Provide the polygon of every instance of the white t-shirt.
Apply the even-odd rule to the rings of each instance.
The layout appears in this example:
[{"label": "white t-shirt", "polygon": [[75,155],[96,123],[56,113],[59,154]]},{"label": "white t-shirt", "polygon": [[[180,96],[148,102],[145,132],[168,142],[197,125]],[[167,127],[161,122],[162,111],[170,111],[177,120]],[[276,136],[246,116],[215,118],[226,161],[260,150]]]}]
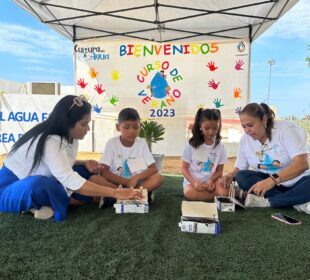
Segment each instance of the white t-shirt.
[{"label": "white t-shirt", "polygon": [[[257,140],[255,140],[246,134],[243,135],[240,141],[237,158],[235,166],[240,170],[247,170],[250,166],[253,170],[269,174],[276,173],[288,166],[291,162],[293,157],[303,154],[309,154],[309,148],[307,142],[307,135],[305,131],[294,123],[289,121],[275,121],[274,128],[272,131],[272,141],[267,140],[264,146]],[[308,175],[306,170],[304,173],[293,179],[280,183],[284,186],[290,186],[296,183],[303,176]]]},{"label": "white t-shirt", "polygon": [[145,140],[138,137],[135,140],[134,144],[130,147],[126,147],[122,144],[120,140],[120,136],[116,136],[108,140],[105,147],[104,151],[101,157],[100,162],[110,167],[110,171],[115,174],[128,178],[137,173],[143,172],[143,170],[132,172],[130,161],[140,161],[144,166],[144,170],[149,166],[155,162],[155,161],[149,149]]},{"label": "white t-shirt", "polygon": [[[200,182],[207,182],[212,175],[216,172],[217,166],[223,164],[227,162],[226,150],[222,142],[215,146],[214,144],[212,145],[203,144],[196,148],[192,147],[189,143],[187,143],[182,156],[182,160],[190,164],[189,171],[192,177],[196,180]],[[191,183],[184,177],[183,187]]]},{"label": "white t-shirt", "polygon": [[73,171],[72,167],[74,164],[76,159],[78,148],[78,141],[75,139],[71,145],[67,140],[63,139],[62,144],[60,136],[52,135],[47,138],[45,145],[44,154],[37,168],[29,174],[34,157],[35,149],[37,145],[38,139],[32,144],[27,155],[27,151],[31,140],[22,145],[20,148],[13,153],[8,155],[3,164],[9,169],[20,179],[26,178],[31,175],[40,175],[55,178],[65,189],[69,196],[76,190],[82,187],[86,180],[80,176],[77,172]]}]

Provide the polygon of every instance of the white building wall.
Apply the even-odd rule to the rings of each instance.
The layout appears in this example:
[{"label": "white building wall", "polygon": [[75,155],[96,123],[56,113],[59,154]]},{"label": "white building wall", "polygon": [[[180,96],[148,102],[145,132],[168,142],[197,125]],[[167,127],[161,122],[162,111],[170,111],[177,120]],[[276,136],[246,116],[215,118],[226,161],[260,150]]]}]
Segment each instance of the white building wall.
[{"label": "white building wall", "polygon": [[3,92],[7,94],[18,93],[26,93],[27,87],[23,83],[7,80],[0,80],[0,92]]},{"label": "white building wall", "polygon": [[186,122],[184,118],[173,118],[160,121],[157,121],[163,124],[166,130],[163,137],[165,139],[157,143],[152,143],[152,152],[156,154],[163,154],[166,156],[181,156],[186,142]]}]

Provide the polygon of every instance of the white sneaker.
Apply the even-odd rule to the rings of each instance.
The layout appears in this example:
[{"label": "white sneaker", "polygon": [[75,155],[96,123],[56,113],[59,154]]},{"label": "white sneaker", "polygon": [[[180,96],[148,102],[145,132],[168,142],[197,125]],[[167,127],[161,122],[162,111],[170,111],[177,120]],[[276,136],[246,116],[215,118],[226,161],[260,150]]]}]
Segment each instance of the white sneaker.
[{"label": "white sneaker", "polygon": [[245,207],[250,207],[248,208],[255,207],[270,207],[270,203],[269,203],[268,199],[264,198],[265,197],[260,197],[253,194],[248,194],[245,200]]},{"label": "white sneaker", "polygon": [[297,210],[297,211],[307,213],[305,214],[310,214],[310,202],[308,202],[303,204],[297,205],[292,206]]},{"label": "white sneaker", "polygon": [[102,198],[101,196],[98,204],[98,208],[101,209],[103,207],[104,203],[104,198],[102,195]]},{"label": "white sneaker", "polygon": [[54,216],[54,212],[52,208],[48,206],[43,206],[39,209],[30,209],[29,211],[34,214],[34,218],[39,219],[48,219],[53,217]]}]

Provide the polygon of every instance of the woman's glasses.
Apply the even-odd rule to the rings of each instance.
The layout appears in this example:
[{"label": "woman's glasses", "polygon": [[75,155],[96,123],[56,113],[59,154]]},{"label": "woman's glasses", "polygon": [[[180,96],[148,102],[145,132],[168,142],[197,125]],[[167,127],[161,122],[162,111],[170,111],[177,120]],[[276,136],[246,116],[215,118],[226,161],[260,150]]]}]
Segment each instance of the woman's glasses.
[{"label": "woman's glasses", "polygon": [[81,95],[73,98],[73,102],[69,109],[70,112],[72,110],[74,106],[81,107],[84,105],[83,102],[87,102],[87,98],[86,100],[85,96]]}]

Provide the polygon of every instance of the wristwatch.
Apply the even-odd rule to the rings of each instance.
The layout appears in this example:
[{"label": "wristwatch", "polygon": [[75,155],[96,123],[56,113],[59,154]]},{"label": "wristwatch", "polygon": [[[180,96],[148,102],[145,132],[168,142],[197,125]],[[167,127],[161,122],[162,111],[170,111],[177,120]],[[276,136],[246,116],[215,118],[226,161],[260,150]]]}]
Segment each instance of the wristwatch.
[{"label": "wristwatch", "polygon": [[281,182],[281,180],[278,174],[276,173],[271,174],[270,176],[273,180],[277,186],[279,186]]}]

